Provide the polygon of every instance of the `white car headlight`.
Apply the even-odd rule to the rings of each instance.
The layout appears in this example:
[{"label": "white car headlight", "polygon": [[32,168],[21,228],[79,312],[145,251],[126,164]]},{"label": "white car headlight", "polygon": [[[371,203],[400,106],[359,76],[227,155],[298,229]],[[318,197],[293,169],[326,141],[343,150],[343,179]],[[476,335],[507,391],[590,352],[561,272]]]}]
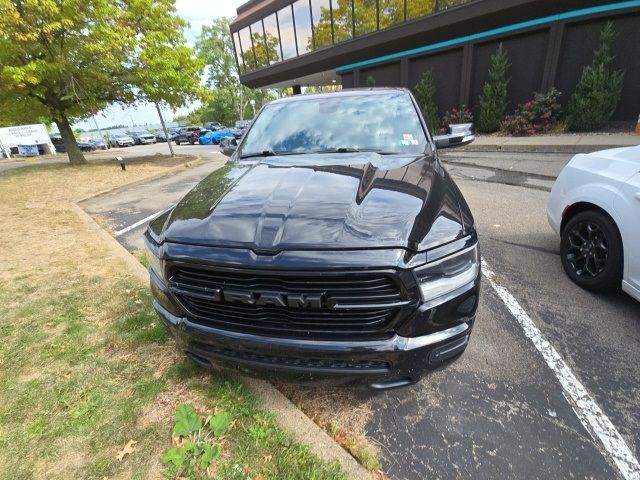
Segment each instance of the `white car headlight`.
[{"label": "white car headlight", "polygon": [[473,282],[479,274],[480,270],[480,257],[478,244],[477,242],[472,246],[464,249],[419,268],[415,271],[420,287],[424,302],[430,302],[446,295]]}]

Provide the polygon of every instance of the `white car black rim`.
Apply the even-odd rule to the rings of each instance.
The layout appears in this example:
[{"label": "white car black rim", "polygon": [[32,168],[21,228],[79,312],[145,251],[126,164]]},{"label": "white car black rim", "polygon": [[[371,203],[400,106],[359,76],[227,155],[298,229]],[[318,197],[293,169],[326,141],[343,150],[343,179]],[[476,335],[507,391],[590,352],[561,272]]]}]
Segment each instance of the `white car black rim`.
[{"label": "white car black rim", "polygon": [[568,264],[573,271],[578,277],[585,278],[595,278],[606,268],[608,257],[608,241],[606,236],[600,226],[592,222],[579,222],[572,227],[568,234],[565,256]]}]

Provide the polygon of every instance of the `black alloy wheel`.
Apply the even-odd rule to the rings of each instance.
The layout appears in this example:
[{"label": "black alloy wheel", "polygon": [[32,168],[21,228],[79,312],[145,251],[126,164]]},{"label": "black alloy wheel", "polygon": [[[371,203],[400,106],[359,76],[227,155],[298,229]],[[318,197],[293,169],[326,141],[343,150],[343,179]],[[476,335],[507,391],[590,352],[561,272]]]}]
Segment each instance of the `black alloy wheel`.
[{"label": "black alloy wheel", "polygon": [[561,247],[561,261],[567,275],[577,284],[583,288],[598,291],[616,291],[620,288],[623,266],[623,250],[619,232],[615,224],[609,217],[598,211],[593,210],[579,213],[570,219],[562,232]]}]

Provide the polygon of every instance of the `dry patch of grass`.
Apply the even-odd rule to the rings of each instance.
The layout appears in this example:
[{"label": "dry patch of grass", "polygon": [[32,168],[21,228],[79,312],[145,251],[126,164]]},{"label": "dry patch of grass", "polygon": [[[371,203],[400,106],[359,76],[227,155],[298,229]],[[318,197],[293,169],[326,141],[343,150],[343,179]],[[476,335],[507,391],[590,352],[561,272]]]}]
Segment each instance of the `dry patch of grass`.
[{"label": "dry patch of grass", "polygon": [[[238,468],[252,478],[296,478],[298,472],[316,478],[343,478],[337,466],[323,464],[303,447],[291,443],[270,416],[260,410],[242,384],[221,374],[205,374],[176,355],[173,343],[153,311],[147,287],[125,273],[127,269],[120,259],[102,248],[101,242],[80,220],[70,206],[79,199],[159,173],[186,160],[161,156],[127,161],[126,173],[111,161],[96,162],[79,168],[61,164],[29,167],[0,173],[0,204],[3,209],[1,235],[3,267],[0,271],[0,385],[0,477],[9,479],[160,478],[168,473],[159,458],[171,445],[172,418],[177,405],[187,400],[210,412],[224,409],[237,421],[216,471],[217,478],[233,478]],[[119,462],[116,458],[131,439],[137,442],[132,452]],[[273,457],[266,463],[266,452]]]},{"label": "dry patch of grass", "polygon": [[374,445],[368,439],[365,433],[365,427],[372,414],[370,407],[365,395],[357,390],[342,388],[330,388],[326,389],[306,388],[291,385],[279,384],[277,388],[317,424],[333,437],[336,441],[346,449],[366,468],[375,472],[381,468],[378,458],[379,453]]}]

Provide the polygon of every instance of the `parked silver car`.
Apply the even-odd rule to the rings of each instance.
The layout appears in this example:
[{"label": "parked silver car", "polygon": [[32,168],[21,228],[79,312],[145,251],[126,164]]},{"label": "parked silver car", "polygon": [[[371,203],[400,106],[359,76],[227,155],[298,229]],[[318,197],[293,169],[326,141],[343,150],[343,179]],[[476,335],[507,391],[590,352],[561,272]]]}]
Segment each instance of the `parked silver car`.
[{"label": "parked silver car", "polygon": [[134,139],[130,136],[123,134],[109,134],[109,144],[113,147],[118,147],[133,146],[135,143]]},{"label": "parked silver car", "polygon": [[131,137],[133,138],[135,145],[150,144],[155,144],[157,140],[156,139],[155,135],[146,130],[142,129],[144,130],[139,130],[133,131]]}]

